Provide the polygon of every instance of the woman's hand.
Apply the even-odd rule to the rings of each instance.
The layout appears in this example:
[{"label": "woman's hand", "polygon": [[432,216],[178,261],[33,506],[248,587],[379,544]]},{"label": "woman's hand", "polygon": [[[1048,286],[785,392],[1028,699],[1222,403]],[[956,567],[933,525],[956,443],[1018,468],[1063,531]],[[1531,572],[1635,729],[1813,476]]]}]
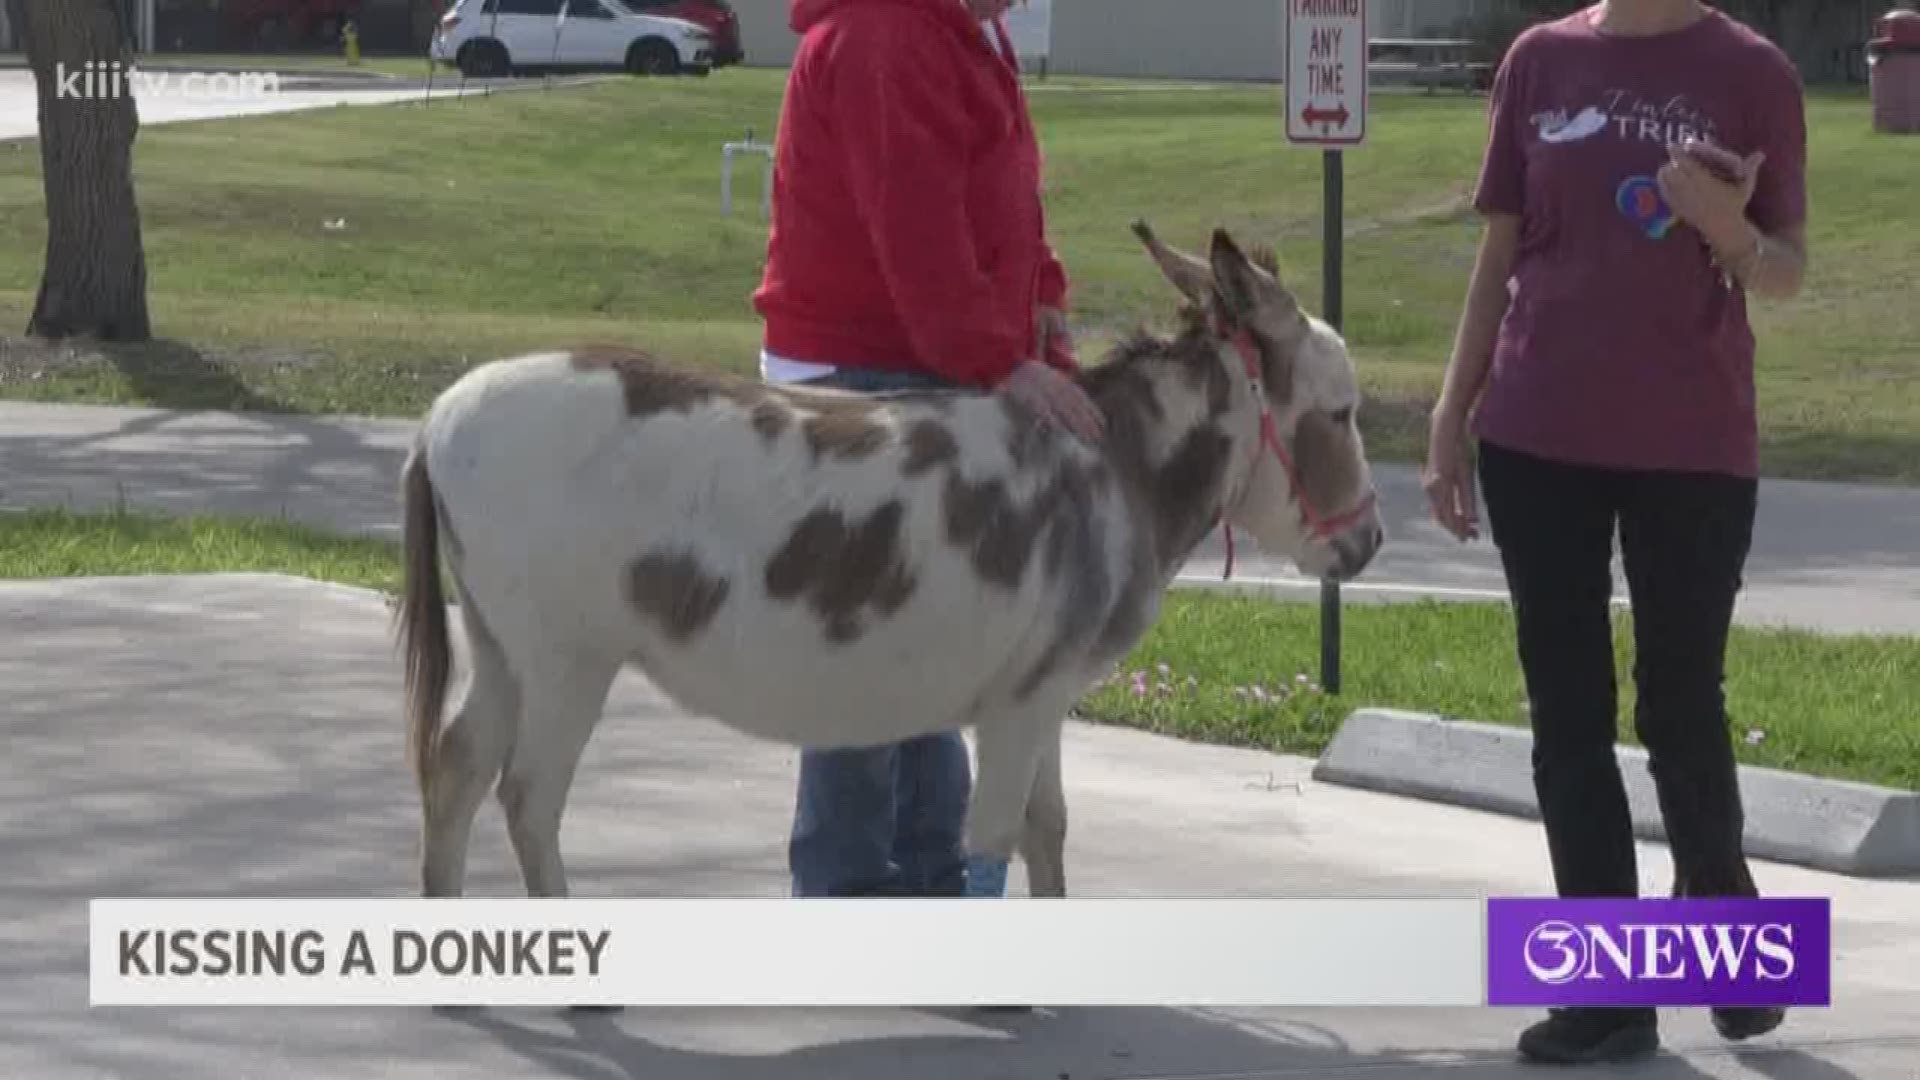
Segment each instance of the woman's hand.
[{"label": "woman's hand", "polygon": [[1039,352],[1042,357],[1046,356],[1053,345],[1057,342],[1063,354],[1071,355],[1073,351],[1073,340],[1066,314],[1058,308],[1044,306],[1038,309],[1039,337]]},{"label": "woman's hand", "polygon": [[1670,161],[1659,170],[1655,181],[1673,213],[1716,245],[1741,234],[1746,227],[1746,209],[1753,195],[1765,154],[1758,151],[1744,158],[1695,140],[1682,146],[1669,146]]},{"label": "woman's hand", "polygon": [[1463,411],[1443,404],[1432,413],[1426,466],[1421,479],[1432,513],[1438,523],[1458,540],[1465,541],[1477,538],[1479,534],[1477,501],[1468,450],[1466,418]]},{"label": "woman's hand", "polygon": [[1104,431],[1104,414],[1074,379],[1040,359],[1029,359],[1016,368],[1000,387],[1000,391],[1031,410],[1044,421],[1061,424],[1088,442],[1099,441]]}]

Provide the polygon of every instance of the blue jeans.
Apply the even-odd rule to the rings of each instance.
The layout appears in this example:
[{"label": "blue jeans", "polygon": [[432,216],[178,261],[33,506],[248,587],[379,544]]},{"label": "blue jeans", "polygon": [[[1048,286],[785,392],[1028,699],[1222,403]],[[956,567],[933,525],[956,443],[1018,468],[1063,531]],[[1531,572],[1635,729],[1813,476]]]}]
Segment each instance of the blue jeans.
[{"label": "blue jeans", "polygon": [[[795,897],[911,896],[961,896],[966,888],[964,826],[971,790],[971,761],[960,732],[948,730],[877,748],[802,751],[795,814],[789,845],[789,865]],[[866,392],[932,388],[945,385],[929,377],[906,373],[844,369],[808,384]]]}]

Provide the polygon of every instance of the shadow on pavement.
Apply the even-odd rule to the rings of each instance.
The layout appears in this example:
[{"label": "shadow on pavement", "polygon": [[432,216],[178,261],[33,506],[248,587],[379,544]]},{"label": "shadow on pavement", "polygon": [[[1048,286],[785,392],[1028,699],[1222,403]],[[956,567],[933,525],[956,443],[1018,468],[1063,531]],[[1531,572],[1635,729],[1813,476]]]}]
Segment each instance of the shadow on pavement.
[{"label": "shadow on pavement", "polygon": [[[208,370],[205,397],[245,396],[252,410],[235,414],[222,411],[144,412],[102,420],[80,408],[54,430],[0,432],[0,504],[31,506],[67,506],[75,510],[113,508],[174,514],[192,512],[279,516],[355,534],[398,536],[399,478],[411,426],[299,415],[243,387],[202,358],[184,353],[159,362],[201,364]],[[119,361],[137,386],[148,361],[127,357]],[[194,411],[209,407],[204,402],[180,406]]]},{"label": "shadow on pavement", "polygon": [[[637,1080],[670,1077],[784,1080],[865,1077],[1031,1077],[1037,1080],[1174,1080],[1181,1077],[1239,1080],[1342,1074],[1485,1076],[1535,1072],[1514,1058],[1442,1049],[1357,1053],[1331,1030],[1307,1022],[1251,1025],[1206,1010],[1163,1008],[1079,1008],[1008,1017],[957,1009],[919,1011],[977,1029],[975,1033],[868,1038],[820,1043],[780,1053],[745,1055],[666,1047],[627,1032],[619,1012],[552,1013],[553,1020],[516,1019],[480,1009],[444,1016],[488,1035],[547,1074],[590,1080]],[[1708,1076],[1678,1056],[1666,1054],[1610,1073],[1661,1080],[1691,1080]],[[1851,1075],[1801,1053],[1816,1071],[1766,1073],[1780,1080],[1830,1080]],[[1231,1071],[1209,1069],[1200,1062],[1217,1062]],[[1089,1054],[1106,1058],[1090,1066]]]},{"label": "shadow on pavement", "polygon": [[1768,1049],[1742,1052],[1735,1059],[1748,1070],[1768,1080],[1862,1080],[1857,1074],[1833,1064],[1800,1049]]}]

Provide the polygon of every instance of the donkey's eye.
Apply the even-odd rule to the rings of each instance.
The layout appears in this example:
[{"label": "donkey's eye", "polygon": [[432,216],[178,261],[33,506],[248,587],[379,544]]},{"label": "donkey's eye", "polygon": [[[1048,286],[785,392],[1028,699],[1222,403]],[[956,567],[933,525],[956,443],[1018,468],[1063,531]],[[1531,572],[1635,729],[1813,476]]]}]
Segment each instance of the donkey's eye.
[{"label": "donkey's eye", "polygon": [[1352,420],[1354,411],[1352,407],[1348,406],[1337,410],[1332,413],[1330,417],[1335,423],[1343,426],[1347,424]]}]

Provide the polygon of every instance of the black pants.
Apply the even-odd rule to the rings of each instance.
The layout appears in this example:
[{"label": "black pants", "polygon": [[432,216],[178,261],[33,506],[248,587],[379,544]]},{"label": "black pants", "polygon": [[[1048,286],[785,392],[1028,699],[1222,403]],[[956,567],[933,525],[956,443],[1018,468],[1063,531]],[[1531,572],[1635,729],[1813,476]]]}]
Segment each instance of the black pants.
[{"label": "black pants", "polygon": [[1492,539],[1500,551],[1515,610],[1518,652],[1532,713],[1534,778],[1558,891],[1562,897],[1633,897],[1639,888],[1629,806],[1614,750],[1618,709],[1610,617],[1611,563],[1616,525],[1633,610],[1636,737],[1646,749],[1675,865],[1674,895],[1752,897],[1756,892],[1742,849],[1743,813],[1723,692],[1724,658],[1731,620],[1753,529],[1758,484],[1751,479],[1715,474],[1614,471],[1571,466],[1483,443],[1479,470]]}]

